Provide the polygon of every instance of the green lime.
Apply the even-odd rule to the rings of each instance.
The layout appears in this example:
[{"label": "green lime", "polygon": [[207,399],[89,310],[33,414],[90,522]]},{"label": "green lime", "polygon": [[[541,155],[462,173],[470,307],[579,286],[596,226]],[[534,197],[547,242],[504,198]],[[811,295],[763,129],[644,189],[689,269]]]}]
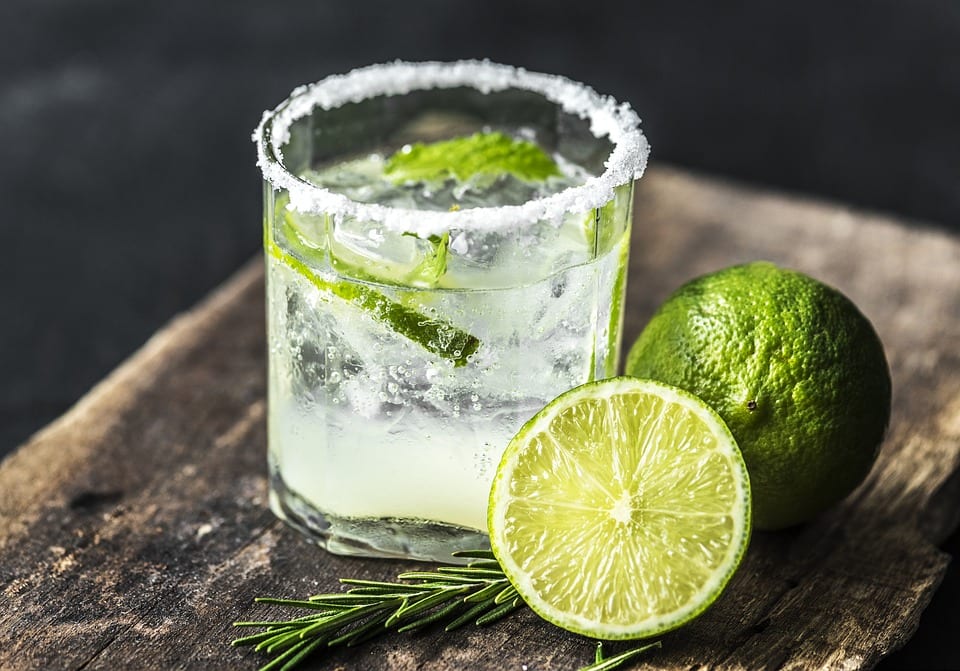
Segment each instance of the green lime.
[{"label": "green lime", "polygon": [[758,262],[728,268],[693,280],[679,289],[659,308],[629,352],[626,373],[660,380],[687,390],[703,399],[720,414],[737,440],[751,476],[755,526],[762,529],[784,528],[811,518],[850,493],[866,477],[876,457],[890,417],[891,381],[882,345],[868,319],[839,291],[798,272],[782,269],[770,263]]},{"label": "green lime", "polygon": [[384,171],[386,176],[395,182],[443,180],[452,177],[463,182],[476,175],[492,175],[511,174],[524,181],[537,182],[561,174],[557,164],[536,144],[528,141],[515,139],[501,132],[483,132],[432,143],[416,143],[396,152],[387,160]]},{"label": "green lime", "polygon": [[508,578],[529,606],[546,620],[571,631],[604,640],[644,638],[678,627],[704,611],[719,595],[738,566],[748,543],[750,528],[750,487],[745,466],[731,433],[712,409],[691,394],[658,382],[622,377],[588,383],[562,394],[526,423],[508,445],[495,475],[488,505],[488,524],[492,549]]}]

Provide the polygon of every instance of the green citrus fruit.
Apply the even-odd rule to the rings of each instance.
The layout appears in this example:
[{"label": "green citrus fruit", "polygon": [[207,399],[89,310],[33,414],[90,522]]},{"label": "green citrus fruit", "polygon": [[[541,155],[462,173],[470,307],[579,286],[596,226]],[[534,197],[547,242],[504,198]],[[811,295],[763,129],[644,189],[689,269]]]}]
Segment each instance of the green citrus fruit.
[{"label": "green citrus fruit", "polygon": [[892,385],[882,344],[868,320],[841,292],[805,275],[762,262],[731,267],[693,280],[676,291],[657,311],[628,354],[626,373],[660,380],[688,390],[710,404],[726,422],[742,450],[751,478],[755,526],[760,529],[778,529],[805,521],[846,496],[864,479],[875,459],[889,420]]},{"label": "green citrus fruit", "polygon": [[739,564],[748,542],[750,527],[750,486],[746,468],[732,435],[717,414],[699,399],[677,388],[651,381],[622,377],[587,383],[559,396],[524,425],[507,447],[494,478],[487,513],[491,546],[505,574],[529,606],[543,618],[570,631],[605,640],[644,638],[675,628],[700,614],[718,597]]}]

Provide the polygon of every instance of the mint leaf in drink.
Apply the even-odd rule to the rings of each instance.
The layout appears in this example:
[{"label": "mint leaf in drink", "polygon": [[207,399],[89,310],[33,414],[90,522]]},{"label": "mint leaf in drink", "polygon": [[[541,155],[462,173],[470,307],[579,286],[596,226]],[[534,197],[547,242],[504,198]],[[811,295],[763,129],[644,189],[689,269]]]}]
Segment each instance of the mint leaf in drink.
[{"label": "mint leaf in drink", "polygon": [[501,132],[487,132],[431,143],[416,143],[405,147],[391,156],[386,163],[384,172],[389,179],[395,183],[415,181],[441,181],[452,177],[462,182],[476,175],[496,175],[510,174],[523,181],[530,182],[541,182],[552,176],[560,176],[561,172],[554,160],[537,145],[528,141],[515,139]]}]

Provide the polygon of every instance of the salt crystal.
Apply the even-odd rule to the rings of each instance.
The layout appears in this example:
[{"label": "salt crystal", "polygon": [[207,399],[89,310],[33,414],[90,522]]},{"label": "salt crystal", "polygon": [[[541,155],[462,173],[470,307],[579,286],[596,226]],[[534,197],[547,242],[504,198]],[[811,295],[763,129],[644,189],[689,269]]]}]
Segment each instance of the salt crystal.
[{"label": "salt crystal", "polygon": [[[533,72],[488,61],[466,60],[450,63],[431,62],[413,63],[399,61],[356,69],[346,74],[330,76],[314,84],[298,87],[282,105],[265,113],[252,137],[258,148],[258,163],[266,180],[275,187],[288,190],[290,198],[288,207],[301,213],[320,214],[328,213],[381,223],[390,230],[426,237],[453,230],[481,229],[490,230],[522,226],[538,220],[560,220],[566,212],[584,212],[602,206],[612,198],[614,188],[642,176],[649,156],[649,144],[639,128],[640,120],[630,106],[601,95],[589,87],[561,76]],[[511,88],[537,92],[567,112],[587,120],[594,137],[607,137],[613,145],[602,174],[590,178],[584,183],[541,199],[514,206],[467,208],[450,212],[406,209],[353,201],[345,196],[303,181],[283,168],[282,147],[288,142],[291,124],[318,107],[326,110],[380,95],[403,95],[415,90],[469,86],[486,94]]]}]

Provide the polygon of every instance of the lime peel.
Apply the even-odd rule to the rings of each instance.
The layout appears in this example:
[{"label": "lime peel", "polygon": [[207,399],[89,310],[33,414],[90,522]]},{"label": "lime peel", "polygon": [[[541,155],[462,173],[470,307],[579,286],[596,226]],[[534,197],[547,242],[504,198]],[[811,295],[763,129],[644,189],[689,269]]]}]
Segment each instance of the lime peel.
[{"label": "lime peel", "polygon": [[653,381],[622,377],[588,383],[562,394],[525,424],[507,447],[494,479],[487,512],[492,549],[508,578],[529,606],[544,619],[576,633],[605,640],[648,638],[678,627],[699,615],[718,598],[739,565],[749,541],[751,522],[749,477],[735,441],[720,417],[698,398],[679,389]]}]

